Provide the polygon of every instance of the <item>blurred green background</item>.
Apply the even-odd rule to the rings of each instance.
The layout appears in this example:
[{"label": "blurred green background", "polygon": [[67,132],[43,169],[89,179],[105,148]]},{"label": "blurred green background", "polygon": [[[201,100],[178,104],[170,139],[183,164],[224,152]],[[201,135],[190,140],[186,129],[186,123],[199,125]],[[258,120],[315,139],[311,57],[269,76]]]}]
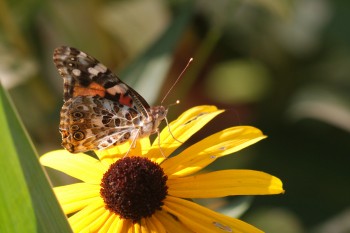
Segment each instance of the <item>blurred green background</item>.
[{"label": "blurred green background", "polygon": [[[287,192],[283,195],[254,197],[250,209],[241,218],[268,232],[284,232],[341,233],[350,232],[350,26],[350,2],[343,0],[240,0],[231,0],[162,1],[158,0],[130,1],[58,1],[28,0],[12,1],[0,0],[0,79],[3,86],[8,89],[20,115],[36,147],[40,154],[60,148],[59,113],[62,103],[62,81],[52,61],[52,53],[55,47],[66,45],[75,47],[94,56],[114,71],[127,83],[139,92],[152,105],[157,105],[184,68],[190,57],[195,58],[188,70],[163,104],[168,105],[180,99],[180,104],[170,108],[168,119],[173,120],[183,111],[195,105],[212,104],[228,110],[194,136],[188,145],[226,127],[237,125],[250,125],[259,127],[269,138],[233,155],[222,159],[208,168],[213,170],[236,168],[261,170],[281,178]],[[233,199],[227,197],[221,204],[229,206]]]}]

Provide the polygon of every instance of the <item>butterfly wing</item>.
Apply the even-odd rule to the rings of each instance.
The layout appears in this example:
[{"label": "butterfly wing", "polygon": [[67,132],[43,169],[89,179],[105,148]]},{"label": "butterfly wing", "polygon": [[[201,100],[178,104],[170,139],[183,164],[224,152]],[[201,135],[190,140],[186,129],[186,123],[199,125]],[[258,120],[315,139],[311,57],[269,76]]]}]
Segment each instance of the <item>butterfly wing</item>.
[{"label": "butterfly wing", "polygon": [[64,80],[64,104],[61,110],[60,130],[62,137],[62,145],[69,151],[73,153],[82,152],[89,150],[104,149],[110,146],[121,144],[130,139],[137,138],[145,122],[149,122],[149,112],[150,107],[146,101],[134,90],[123,82],[105,66],[96,59],[89,55],[74,48],[64,46],[55,49],[53,57],[54,62],[60,74]]},{"label": "butterfly wing", "polygon": [[134,109],[110,100],[96,96],[77,96],[66,101],[63,106],[61,112],[60,130],[62,137],[62,144],[66,149],[72,153],[83,152],[88,150],[105,149],[113,145],[118,145],[130,140],[132,140],[138,136],[140,123],[143,119],[141,114]]},{"label": "butterfly wing", "polygon": [[54,62],[60,74],[64,80],[64,101],[67,101],[71,98],[78,96],[99,96],[119,103],[138,110],[140,112],[146,117],[148,116],[147,108],[148,110],[150,108],[149,104],[134,90],[126,84],[124,83],[113,73],[105,66],[93,57],[77,49],[70,47],[63,46],[55,49],[53,57]]},{"label": "butterfly wing", "polygon": [[165,118],[167,111],[163,106],[150,107],[146,101],[134,90],[123,82],[105,66],[96,59],[89,55],[74,48],[64,46],[55,49],[53,58],[56,66],[60,74],[64,80],[64,104],[61,110],[60,130],[62,137],[62,145],[69,151],[74,153],[107,148],[113,145],[118,145],[130,140],[134,140],[140,137],[144,137],[156,132],[161,121]]}]

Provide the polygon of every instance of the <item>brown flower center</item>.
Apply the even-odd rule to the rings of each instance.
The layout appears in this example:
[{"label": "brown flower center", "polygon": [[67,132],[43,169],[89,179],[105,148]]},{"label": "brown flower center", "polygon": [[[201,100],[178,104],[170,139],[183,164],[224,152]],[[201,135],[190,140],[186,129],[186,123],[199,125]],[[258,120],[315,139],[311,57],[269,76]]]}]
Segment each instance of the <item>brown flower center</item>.
[{"label": "brown flower center", "polygon": [[130,219],[135,222],[145,217],[150,217],[156,210],[160,210],[167,193],[168,188],[166,185],[167,177],[164,173],[162,168],[158,164],[153,162],[146,158],[140,157],[126,157],[111,165],[109,169],[104,175],[101,184],[100,194],[104,201],[107,209],[125,219]]}]

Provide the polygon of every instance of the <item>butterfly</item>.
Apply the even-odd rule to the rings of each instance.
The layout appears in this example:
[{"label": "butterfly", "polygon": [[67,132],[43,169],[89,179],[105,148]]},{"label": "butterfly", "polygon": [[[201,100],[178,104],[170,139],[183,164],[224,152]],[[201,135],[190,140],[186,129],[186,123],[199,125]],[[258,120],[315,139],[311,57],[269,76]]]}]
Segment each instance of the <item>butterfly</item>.
[{"label": "butterfly", "polygon": [[63,79],[64,85],[64,102],[60,114],[60,123],[59,128],[62,138],[62,146],[72,153],[84,152],[90,150],[102,150],[113,146],[122,144],[128,141],[134,142],[139,138],[146,137],[154,133],[158,132],[159,125],[166,116],[167,112],[166,108],[162,106],[158,106],[150,107],[142,96],[122,81],[105,66],[93,57],[75,48],[63,46],[54,49],[53,59],[54,63]]}]

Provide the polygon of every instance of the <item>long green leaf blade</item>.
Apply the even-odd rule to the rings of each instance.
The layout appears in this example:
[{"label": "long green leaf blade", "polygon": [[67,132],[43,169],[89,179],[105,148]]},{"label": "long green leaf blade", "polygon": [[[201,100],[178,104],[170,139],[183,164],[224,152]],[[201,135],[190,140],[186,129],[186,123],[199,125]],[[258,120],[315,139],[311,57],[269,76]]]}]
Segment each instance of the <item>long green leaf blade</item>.
[{"label": "long green leaf blade", "polygon": [[4,233],[23,232],[29,233],[34,232],[71,232],[69,225],[58,203],[42,168],[39,163],[37,155],[30,140],[19,119],[5,91],[0,84],[0,143],[0,172],[1,176],[0,189],[0,232]]}]

